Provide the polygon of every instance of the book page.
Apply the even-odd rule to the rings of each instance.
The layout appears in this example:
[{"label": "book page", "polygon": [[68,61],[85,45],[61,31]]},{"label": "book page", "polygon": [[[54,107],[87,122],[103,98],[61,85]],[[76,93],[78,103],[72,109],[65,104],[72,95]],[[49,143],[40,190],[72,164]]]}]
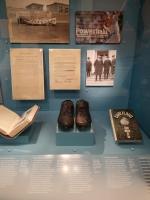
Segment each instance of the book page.
[{"label": "book page", "polygon": [[35,105],[29,109],[25,112],[23,113],[22,118],[23,120],[25,118],[29,123],[33,121],[35,116],[39,109],[39,106]]},{"label": "book page", "polygon": [[[6,127],[8,128],[6,129],[5,127],[5,132],[3,131],[4,132],[0,131],[7,137],[12,138],[23,132],[26,128],[30,126],[34,120],[37,112],[38,112],[39,108],[37,105],[35,105],[29,109],[25,112],[23,114],[21,117],[15,113],[3,106],[0,111],[1,111],[1,115],[4,114],[4,110],[7,117],[6,119],[6,116],[4,122],[1,127],[0,125],[0,130],[4,130],[2,128],[5,126],[3,125],[4,123]],[[6,125],[6,124],[11,121],[12,122],[7,127]],[[0,119],[1,121],[1,117]]]},{"label": "book page", "polygon": [[3,134],[9,133],[14,123],[16,123],[19,119],[20,121],[20,116],[18,115],[14,112],[5,107],[6,106],[0,105],[0,129]]},{"label": "book page", "polygon": [[14,137],[21,133],[22,132],[28,127],[31,125],[35,118],[37,111],[38,113],[39,107],[36,105],[35,105],[29,109],[25,112],[23,113],[22,117],[19,117],[21,118],[17,121],[15,122],[17,123],[13,124],[11,132],[9,134],[10,137]]},{"label": "book page", "polygon": [[30,124],[25,118],[24,119],[19,121],[16,125],[10,132],[8,136],[12,138],[23,132]]},{"label": "book page", "polygon": [[50,89],[53,90],[79,90],[80,88],[80,49],[50,49],[49,52],[49,62],[50,82]]},{"label": "book page", "polygon": [[21,48],[10,49],[11,72],[12,84],[12,98],[15,100],[42,100],[45,98],[44,91],[44,82],[43,61],[43,51],[42,49],[34,48],[27,48],[19,49]]}]

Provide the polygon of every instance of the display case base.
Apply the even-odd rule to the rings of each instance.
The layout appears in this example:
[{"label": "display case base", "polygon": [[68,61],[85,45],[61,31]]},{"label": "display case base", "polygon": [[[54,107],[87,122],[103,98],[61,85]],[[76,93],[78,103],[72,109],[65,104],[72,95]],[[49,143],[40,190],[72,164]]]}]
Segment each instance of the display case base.
[{"label": "display case base", "polygon": [[80,131],[74,126],[75,127],[71,130],[67,131],[63,131],[59,129],[58,125],[57,123],[56,134],[56,145],[61,146],[90,146],[95,145],[95,133],[92,126],[91,127],[90,129],[82,131]]}]

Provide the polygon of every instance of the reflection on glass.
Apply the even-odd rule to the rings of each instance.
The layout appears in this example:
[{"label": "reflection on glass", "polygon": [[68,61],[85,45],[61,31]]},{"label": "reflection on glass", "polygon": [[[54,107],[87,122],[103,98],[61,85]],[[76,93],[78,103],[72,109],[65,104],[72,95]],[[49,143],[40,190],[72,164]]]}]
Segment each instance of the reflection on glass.
[{"label": "reflection on glass", "polygon": [[72,155],[64,154],[59,156],[63,159],[69,159],[71,156]]},{"label": "reflection on glass", "polygon": [[63,165],[65,166],[62,166],[62,172],[66,174],[69,172],[69,167],[67,165]]}]

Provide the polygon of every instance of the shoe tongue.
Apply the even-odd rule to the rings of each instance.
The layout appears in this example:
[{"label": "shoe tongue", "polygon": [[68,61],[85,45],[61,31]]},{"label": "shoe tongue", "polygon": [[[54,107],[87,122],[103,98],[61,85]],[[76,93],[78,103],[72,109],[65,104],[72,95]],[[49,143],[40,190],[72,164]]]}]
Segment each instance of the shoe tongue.
[{"label": "shoe tongue", "polygon": [[79,105],[79,109],[86,109],[88,107],[86,103],[85,102],[81,102]]},{"label": "shoe tongue", "polygon": [[63,112],[64,114],[69,113],[71,113],[72,109],[71,110],[71,105],[65,104],[64,104],[63,108]]},{"label": "shoe tongue", "polygon": [[83,113],[87,112],[87,110],[85,106],[81,106],[81,108],[80,106],[78,110]]},{"label": "shoe tongue", "polygon": [[87,107],[85,105],[81,105],[80,104],[79,109],[85,109]]}]

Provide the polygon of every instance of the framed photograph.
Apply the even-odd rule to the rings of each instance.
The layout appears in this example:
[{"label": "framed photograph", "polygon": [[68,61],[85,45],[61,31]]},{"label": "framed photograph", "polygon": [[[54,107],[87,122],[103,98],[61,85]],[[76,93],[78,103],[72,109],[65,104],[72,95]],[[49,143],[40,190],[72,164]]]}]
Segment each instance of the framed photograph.
[{"label": "framed photograph", "polygon": [[104,43],[113,44],[120,43],[121,39],[122,24],[123,16],[122,12],[118,11],[77,11],[76,14],[76,43],[81,44],[97,44]]},{"label": "framed photograph", "polygon": [[20,0],[6,0],[7,12],[8,17],[9,29],[10,42],[13,43],[69,43],[69,0]]},{"label": "framed photograph", "polygon": [[86,86],[112,86],[114,85],[114,81],[116,64],[116,50],[108,50],[104,51],[100,50],[88,50],[87,52],[86,71]]}]

